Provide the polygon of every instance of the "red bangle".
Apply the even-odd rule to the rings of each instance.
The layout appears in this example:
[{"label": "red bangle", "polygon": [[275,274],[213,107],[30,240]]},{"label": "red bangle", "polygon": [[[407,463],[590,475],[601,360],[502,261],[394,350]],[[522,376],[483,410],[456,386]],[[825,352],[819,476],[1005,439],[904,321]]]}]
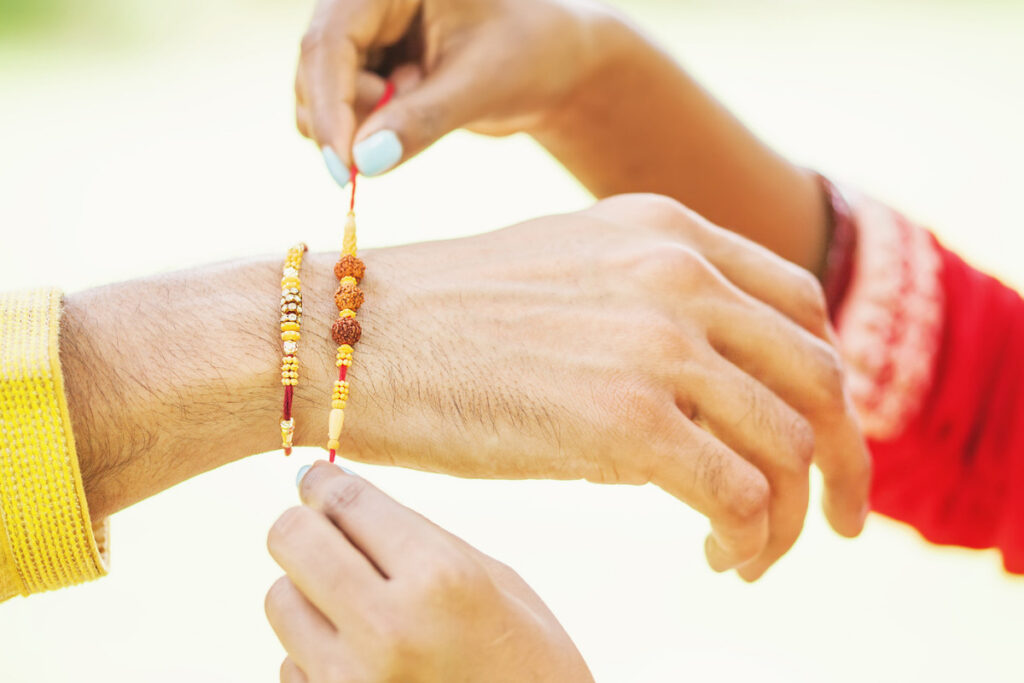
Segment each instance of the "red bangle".
[{"label": "red bangle", "polygon": [[819,173],[818,178],[827,203],[827,215],[829,235],[822,276],[822,283],[831,320],[835,322],[851,282],[858,240],[856,221],[849,204],[835,185]]}]

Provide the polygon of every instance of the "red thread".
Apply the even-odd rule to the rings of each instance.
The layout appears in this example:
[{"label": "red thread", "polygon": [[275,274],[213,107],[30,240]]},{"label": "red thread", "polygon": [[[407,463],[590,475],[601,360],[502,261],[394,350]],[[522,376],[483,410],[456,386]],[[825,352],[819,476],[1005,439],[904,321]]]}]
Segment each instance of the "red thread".
[{"label": "red thread", "polygon": [[[357,178],[359,171],[353,159],[350,171],[350,183],[351,187],[349,211],[354,212]],[[393,97],[395,90],[394,84],[390,81],[386,81],[385,91],[374,107],[373,111],[377,111],[389,102]]]},{"label": "red thread", "polygon": [[284,400],[283,409],[284,419],[289,419],[291,416],[293,397],[293,386],[290,385],[285,387],[284,392]]}]

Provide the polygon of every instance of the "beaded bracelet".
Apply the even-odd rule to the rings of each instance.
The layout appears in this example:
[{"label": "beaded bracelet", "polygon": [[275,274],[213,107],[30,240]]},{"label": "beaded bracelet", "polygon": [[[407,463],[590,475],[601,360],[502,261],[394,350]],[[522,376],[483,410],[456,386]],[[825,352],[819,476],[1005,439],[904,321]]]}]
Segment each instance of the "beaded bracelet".
[{"label": "beaded bracelet", "polygon": [[[334,298],[339,313],[331,328],[331,337],[337,345],[336,365],[338,369],[338,378],[333,386],[328,426],[328,448],[330,463],[335,461],[344,422],[344,411],[349,396],[348,369],[352,363],[354,348],[361,336],[361,326],[356,319],[356,312],[364,303],[364,294],[358,286],[365,273],[365,264],[357,256],[355,209],[356,188],[359,171],[354,162],[350,170],[350,182],[351,192],[348,212],[344,228],[342,253],[333,270],[340,283]],[[374,107],[374,112],[389,102],[395,92],[395,85],[389,80],[382,95]]]},{"label": "beaded bracelet", "polygon": [[349,396],[348,369],[352,363],[354,347],[361,337],[361,326],[355,318],[356,312],[364,302],[364,295],[358,285],[365,273],[365,264],[356,256],[356,229],[354,213],[350,211],[347,216],[344,233],[343,252],[333,270],[340,283],[334,298],[339,313],[331,328],[332,338],[337,345],[336,365],[338,369],[338,379],[333,386],[327,445],[330,461],[334,462],[344,421],[344,411]]},{"label": "beaded bracelet", "polygon": [[280,324],[283,352],[281,370],[281,381],[284,388],[283,410],[280,424],[283,450],[286,456],[291,454],[292,449],[295,423],[292,414],[292,405],[294,390],[298,383],[298,365],[297,352],[302,316],[302,302],[301,285],[299,277],[303,256],[308,248],[304,243],[300,243],[289,249],[283,267],[281,285],[281,313]]}]

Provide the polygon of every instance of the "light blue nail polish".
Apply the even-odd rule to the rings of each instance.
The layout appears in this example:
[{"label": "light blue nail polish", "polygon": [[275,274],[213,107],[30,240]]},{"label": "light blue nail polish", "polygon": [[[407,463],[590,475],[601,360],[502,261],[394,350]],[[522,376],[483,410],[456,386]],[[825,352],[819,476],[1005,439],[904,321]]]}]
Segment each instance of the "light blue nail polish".
[{"label": "light blue nail polish", "polygon": [[300,486],[303,479],[307,472],[311,469],[311,465],[303,465],[298,471],[296,479],[296,487]]},{"label": "light blue nail polish", "polygon": [[332,177],[340,187],[344,187],[349,183],[350,177],[350,172],[349,170],[331,147],[324,147],[322,150],[322,155],[325,163]]},{"label": "light blue nail polish", "polygon": [[390,169],[401,160],[403,153],[403,146],[395,132],[390,130],[380,130],[354,146],[353,155],[356,166],[362,174],[369,176],[378,175]]}]

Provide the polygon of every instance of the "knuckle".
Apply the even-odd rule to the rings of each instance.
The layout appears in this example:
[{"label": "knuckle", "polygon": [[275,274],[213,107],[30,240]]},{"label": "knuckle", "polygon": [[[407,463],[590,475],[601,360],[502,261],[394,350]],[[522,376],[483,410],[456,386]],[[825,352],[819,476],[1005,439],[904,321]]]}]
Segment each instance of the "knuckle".
[{"label": "knuckle", "polygon": [[661,392],[653,388],[650,383],[637,380],[631,385],[627,385],[614,392],[613,414],[617,417],[618,424],[628,425],[629,429],[636,433],[649,434],[658,432],[665,420],[666,402]]},{"label": "knuckle", "polygon": [[310,683],[353,683],[359,679],[353,675],[352,671],[336,658],[332,656],[328,656],[317,663],[315,672],[311,678]]},{"label": "knuckle", "polygon": [[688,217],[688,210],[679,201],[663,195],[653,194],[641,194],[635,196],[638,204],[638,212],[650,223],[659,227],[675,227]]},{"label": "knuckle", "polygon": [[330,516],[343,514],[348,510],[357,505],[365,493],[367,485],[365,481],[356,477],[345,477],[338,479],[333,479],[323,493],[322,501],[323,511]]},{"label": "knuckle", "polygon": [[674,289],[688,289],[708,282],[713,273],[709,264],[703,256],[693,249],[678,243],[664,242],[642,251],[635,261],[633,274],[637,280],[657,290]]},{"label": "knuckle", "polygon": [[302,506],[295,506],[283,512],[270,528],[267,538],[267,546],[272,554],[276,554],[283,546],[287,539],[306,524],[311,511]]},{"label": "knuckle", "polygon": [[728,511],[731,517],[743,526],[749,526],[760,523],[767,516],[771,500],[771,491],[767,481],[763,476],[757,476],[735,486],[726,502]]},{"label": "knuckle", "polygon": [[303,55],[310,54],[323,46],[326,41],[326,32],[322,26],[314,25],[309,28],[303,35],[300,41],[300,50]]},{"label": "knuckle", "polygon": [[285,599],[289,595],[291,590],[290,581],[287,576],[282,576],[273,583],[268,590],[265,596],[264,603],[265,613],[269,621],[274,622],[281,613]]},{"label": "knuckle", "polygon": [[452,549],[433,561],[427,572],[427,591],[430,598],[439,598],[449,601],[455,600],[460,596],[480,596],[490,582],[485,569],[465,553]]},{"label": "knuckle", "polygon": [[790,457],[787,462],[795,473],[803,475],[809,468],[813,459],[815,444],[815,436],[814,431],[809,422],[800,415],[793,414],[785,431],[785,438],[789,446]]},{"label": "knuckle", "polygon": [[841,357],[835,348],[821,341],[818,351],[818,356],[814,363],[813,394],[812,399],[818,408],[829,412],[845,412],[846,408],[845,387],[845,372]]},{"label": "knuckle", "polygon": [[798,283],[797,288],[801,311],[808,324],[812,325],[814,330],[825,325],[828,319],[828,307],[823,287],[817,278],[809,272],[801,271],[798,276]]}]

